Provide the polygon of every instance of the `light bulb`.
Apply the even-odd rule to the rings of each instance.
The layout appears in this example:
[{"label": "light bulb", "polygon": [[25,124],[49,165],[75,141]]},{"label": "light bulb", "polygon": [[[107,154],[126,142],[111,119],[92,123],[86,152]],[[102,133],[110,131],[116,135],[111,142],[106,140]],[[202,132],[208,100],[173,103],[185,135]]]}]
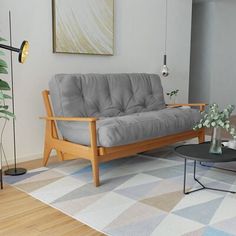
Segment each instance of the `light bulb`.
[{"label": "light bulb", "polygon": [[167,57],[168,56],[164,55],[164,59],[163,66],[161,72],[162,76],[167,77],[169,74],[169,70],[166,64],[167,64]]},{"label": "light bulb", "polygon": [[167,66],[168,65],[163,65],[161,72],[161,74],[165,77],[167,77],[169,74],[169,70]]}]

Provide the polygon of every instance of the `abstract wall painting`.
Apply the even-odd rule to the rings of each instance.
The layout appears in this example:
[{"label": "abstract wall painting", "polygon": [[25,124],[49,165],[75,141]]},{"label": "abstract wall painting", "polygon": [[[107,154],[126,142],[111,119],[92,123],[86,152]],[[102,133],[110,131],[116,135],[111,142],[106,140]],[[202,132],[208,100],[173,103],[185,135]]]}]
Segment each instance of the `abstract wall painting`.
[{"label": "abstract wall painting", "polygon": [[88,54],[109,55],[113,55],[114,39],[114,0],[52,0],[53,20],[53,51],[60,53],[71,53]]}]

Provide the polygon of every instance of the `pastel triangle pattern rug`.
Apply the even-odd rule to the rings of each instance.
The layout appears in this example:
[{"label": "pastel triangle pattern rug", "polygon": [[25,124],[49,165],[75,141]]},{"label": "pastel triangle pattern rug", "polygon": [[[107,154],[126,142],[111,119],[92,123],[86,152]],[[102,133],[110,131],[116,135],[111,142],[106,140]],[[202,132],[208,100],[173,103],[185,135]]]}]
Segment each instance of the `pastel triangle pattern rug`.
[{"label": "pastel triangle pattern rug", "polygon": [[[205,190],[188,195],[184,195],[182,191],[183,185],[183,159],[174,154],[173,147],[167,147],[142,155],[112,161],[101,165],[101,187],[95,188],[92,183],[90,162],[80,160],[75,160],[51,165],[29,171],[26,175],[14,177],[10,176],[4,178],[5,182],[27,193],[33,197],[107,235],[122,236],[176,236],[180,235],[191,236],[225,236],[236,235],[236,194]],[[209,186],[236,191],[236,173],[224,171],[198,165],[197,170],[198,175],[202,182]],[[199,187],[192,179],[193,165],[190,160],[188,166],[187,187],[193,189]],[[236,163],[230,163],[230,168],[236,168]]]}]

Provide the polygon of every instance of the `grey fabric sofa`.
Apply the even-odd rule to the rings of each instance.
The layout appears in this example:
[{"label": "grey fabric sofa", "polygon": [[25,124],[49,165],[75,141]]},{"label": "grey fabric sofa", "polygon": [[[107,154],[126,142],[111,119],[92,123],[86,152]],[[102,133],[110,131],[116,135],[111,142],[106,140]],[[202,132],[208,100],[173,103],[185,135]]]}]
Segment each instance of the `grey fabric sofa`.
[{"label": "grey fabric sofa", "polygon": [[[53,109],[53,113],[47,113],[48,117],[54,117],[58,127],[63,140],[69,143],[77,144],[86,147],[93,148],[95,142],[96,150],[95,155],[99,162],[130,155],[133,147],[133,153],[137,153],[139,150],[135,144],[143,146],[139,151],[144,151],[188,138],[197,136],[203,141],[204,131],[195,132],[191,130],[193,126],[201,118],[198,109],[186,109],[171,107],[167,107],[164,100],[163,90],[159,76],[154,74],[148,74],[134,73],[132,74],[58,74],[49,82],[50,95]],[[89,117],[96,118],[94,131],[96,136],[92,138],[92,133],[91,124],[85,119]],[[66,120],[61,118],[70,118],[75,116],[79,120]],[[69,152],[68,151],[58,150],[61,156]],[[168,140],[161,145],[157,145],[156,142],[163,143],[163,136]],[[197,104],[197,106],[204,107],[204,104]],[[81,157],[87,158],[82,153]],[[86,118],[81,121],[80,118]],[[153,146],[149,145],[153,142]],[[48,157],[43,158],[48,159]]]}]

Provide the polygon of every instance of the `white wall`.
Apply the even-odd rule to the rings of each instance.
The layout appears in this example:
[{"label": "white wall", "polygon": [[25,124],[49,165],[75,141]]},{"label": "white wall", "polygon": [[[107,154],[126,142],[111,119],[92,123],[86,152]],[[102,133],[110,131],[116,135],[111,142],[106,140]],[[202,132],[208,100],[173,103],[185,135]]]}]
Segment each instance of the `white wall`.
[{"label": "white wall", "polygon": [[192,45],[190,83],[190,89],[189,93],[191,102],[201,101],[205,99],[206,103],[218,103],[222,108],[228,104],[232,104],[236,105],[235,93],[236,83],[236,68],[235,64],[236,58],[236,46],[235,48],[236,36],[235,26],[236,18],[236,0],[218,0],[216,1],[193,4],[193,24]]},{"label": "white wall", "polygon": [[[41,91],[47,87],[48,82],[52,76],[57,73],[71,73],[78,72],[82,73],[93,72],[103,73],[116,72],[142,72],[159,73],[162,64],[164,43],[165,15],[165,1],[161,0],[115,0],[115,56],[70,55],[66,54],[52,54],[52,28],[51,1],[47,0],[0,0],[0,35],[8,39],[9,32],[8,27],[8,10],[10,9],[12,13],[13,29],[13,43],[17,46],[21,44],[22,40],[27,39],[30,43],[30,54],[27,62],[23,65],[17,64],[16,54],[14,59],[15,79],[15,85],[17,137],[17,142],[18,156],[19,161],[32,158],[41,154],[43,149],[44,126],[42,121],[37,118],[44,114],[44,110],[41,95]],[[169,0],[168,35],[167,51],[168,57],[168,65],[170,68],[171,74],[168,79],[163,79],[163,83],[165,91],[177,88],[180,89],[179,101],[187,102],[188,98],[189,74],[190,42],[191,20],[191,13],[192,1],[188,0]],[[11,127],[9,122],[4,138],[4,143],[8,158],[11,159],[12,155],[12,148]]]},{"label": "white wall", "polygon": [[236,0],[226,0],[222,1],[218,1],[215,3],[214,32],[214,40],[212,52],[212,65],[211,90],[211,96],[210,101],[218,103],[222,106],[224,106],[227,104],[232,104],[236,105],[236,99],[235,95],[236,87],[236,68],[235,64],[236,60],[236,32],[235,28],[236,16]]}]

